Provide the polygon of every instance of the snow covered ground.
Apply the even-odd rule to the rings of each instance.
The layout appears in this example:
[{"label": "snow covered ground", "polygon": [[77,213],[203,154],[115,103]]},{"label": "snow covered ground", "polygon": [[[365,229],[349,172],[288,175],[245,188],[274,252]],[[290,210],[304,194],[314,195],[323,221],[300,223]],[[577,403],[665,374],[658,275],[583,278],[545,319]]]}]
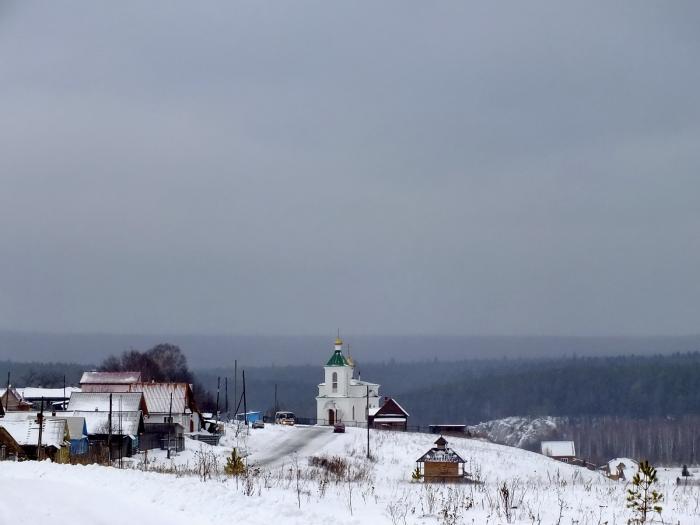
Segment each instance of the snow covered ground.
[{"label": "snow covered ground", "polygon": [[[187,439],[187,450],[168,460],[161,451],[149,451],[149,471],[143,471],[144,457],[135,458],[132,469],[123,470],[94,466],[57,465],[46,462],[0,463],[0,525],[122,524],[136,520],[177,525],[226,523],[267,524],[272,522],[298,524],[431,524],[452,523],[489,524],[515,523],[524,524],[550,524],[559,522],[563,524],[626,524],[631,513],[625,508],[625,483],[609,481],[596,473],[560,463],[526,451],[470,439],[448,437],[451,446],[468,461],[467,470],[482,480],[480,485],[441,486],[410,483],[410,475],[416,458],[431,447],[436,435],[391,432],[371,432],[372,462],[365,460],[366,431],[348,428],[346,434],[333,434],[329,428],[267,426],[238,436],[230,427],[220,446],[210,447]],[[675,488],[674,481],[680,469],[660,469],[660,489],[665,495],[663,516],[666,523],[700,524],[700,487]],[[195,469],[202,454],[216,456],[220,468],[234,445],[247,453],[249,464],[260,466],[258,474],[247,479],[231,479],[220,474],[205,482],[185,471]],[[309,456],[342,456],[360,481],[339,481],[322,476],[322,470],[309,466]],[[514,498],[507,515],[498,498],[498,490],[505,483]],[[155,472],[169,469],[177,474]]]}]

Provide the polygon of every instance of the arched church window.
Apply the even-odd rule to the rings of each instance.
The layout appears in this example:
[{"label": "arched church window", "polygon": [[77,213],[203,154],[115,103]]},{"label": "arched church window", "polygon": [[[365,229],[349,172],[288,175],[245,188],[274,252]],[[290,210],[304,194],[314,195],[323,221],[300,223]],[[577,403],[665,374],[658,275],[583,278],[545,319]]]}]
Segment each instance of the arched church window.
[{"label": "arched church window", "polygon": [[332,390],[333,392],[337,392],[338,386],[338,379],[337,372],[333,372],[332,377]]}]

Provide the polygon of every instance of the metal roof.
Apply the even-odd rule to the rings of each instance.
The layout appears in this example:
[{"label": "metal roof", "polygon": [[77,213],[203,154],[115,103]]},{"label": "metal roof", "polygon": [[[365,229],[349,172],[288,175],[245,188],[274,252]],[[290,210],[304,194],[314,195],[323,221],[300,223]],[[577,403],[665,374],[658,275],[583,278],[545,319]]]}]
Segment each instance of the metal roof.
[{"label": "metal roof", "polygon": [[92,371],[88,372],[84,372],[80,381],[81,385],[84,384],[129,384],[139,382],[141,382],[141,372],[136,371],[118,372],[105,372]]},{"label": "metal roof", "polygon": [[[140,411],[131,411],[129,412],[114,412],[112,415],[112,434],[134,436],[138,435],[142,419],[142,415]],[[81,411],[73,411],[71,416],[80,417],[84,417],[87,430],[89,435],[109,433],[109,412]]]},{"label": "metal roof", "polygon": [[335,350],[331,357],[327,362],[326,366],[349,366],[344,356],[343,355],[341,350]]},{"label": "metal roof", "polygon": [[51,419],[61,419],[66,421],[69,437],[69,439],[74,440],[78,440],[87,437],[86,423],[84,417],[74,416],[63,416],[51,416]]},{"label": "metal roof", "polygon": [[138,383],[131,386],[131,392],[142,392],[144,397],[145,403],[149,414],[160,413],[166,414],[170,412],[171,395],[172,393],[172,414],[179,414],[185,413],[191,399],[188,393],[190,386],[186,383]]},{"label": "metal roof", "polygon": [[68,411],[99,411],[108,412],[110,405],[110,396],[112,396],[112,412],[127,411],[137,411],[143,409],[143,394],[140,392],[118,392],[114,393],[94,392],[76,392],[71,395],[68,405]]},{"label": "metal roof", "polygon": [[[38,446],[39,424],[33,419],[26,419],[20,420],[1,421],[0,426],[6,429],[17,443],[23,446]],[[66,428],[66,421],[62,419],[55,419],[45,418],[42,424],[42,446],[52,446],[59,448],[65,444]]]}]

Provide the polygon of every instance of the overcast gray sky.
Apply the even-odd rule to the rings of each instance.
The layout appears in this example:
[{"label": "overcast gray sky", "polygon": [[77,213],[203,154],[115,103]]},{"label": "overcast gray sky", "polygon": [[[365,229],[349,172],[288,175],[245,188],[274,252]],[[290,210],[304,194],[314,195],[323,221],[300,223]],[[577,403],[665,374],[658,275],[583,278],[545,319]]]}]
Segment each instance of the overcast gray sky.
[{"label": "overcast gray sky", "polygon": [[696,334],[700,312],[700,9],[697,2],[519,2],[515,3],[266,1],[178,2],[22,2],[0,2],[0,329],[76,332],[331,334],[340,325],[345,333],[506,334]]}]

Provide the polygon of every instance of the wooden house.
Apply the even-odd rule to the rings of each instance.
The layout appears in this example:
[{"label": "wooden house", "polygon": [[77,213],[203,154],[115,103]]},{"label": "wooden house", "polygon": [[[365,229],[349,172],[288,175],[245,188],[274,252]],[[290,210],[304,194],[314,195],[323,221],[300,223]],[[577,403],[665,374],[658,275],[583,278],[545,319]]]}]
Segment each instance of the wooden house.
[{"label": "wooden house", "polygon": [[22,459],[26,457],[26,454],[20,445],[2,425],[2,420],[0,420],[0,461]]},{"label": "wooden house", "polygon": [[177,424],[181,426],[184,432],[198,432],[202,425],[202,419],[194,400],[194,396],[191,386],[186,383],[165,382],[161,383],[154,382],[148,383],[137,382],[129,385],[129,392],[139,392],[143,394],[145,404],[144,419],[147,434],[150,429],[150,425],[158,425],[152,428],[159,432],[164,424]]},{"label": "wooden house", "polygon": [[417,460],[417,467],[420,473],[422,479],[426,482],[460,482],[465,481],[466,475],[464,468],[465,461],[459,454],[447,446],[449,443],[441,436],[435,443],[436,446],[432,448]]},{"label": "wooden house", "polygon": [[92,447],[106,450],[108,442],[112,457],[128,457],[134,454],[139,448],[139,441],[144,432],[144,414],[148,413],[142,392],[76,392],[71,395],[68,406],[68,415],[84,418],[89,442]]},{"label": "wooden house", "polygon": [[407,431],[407,422],[409,415],[407,411],[392,398],[386,397],[384,402],[380,408],[370,408],[369,415],[369,424],[371,428],[380,429],[398,430]]},{"label": "wooden house", "polygon": [[0,402],[5,412],[16,411],[28,411],[32,408],[32,404],[24,400],[16,388],[10,386],[10,388],[0,390]]},{"label": "wooden house", "polygon": [[12,437],[23,450],[27,457],[31,459],[49,459],[55,462],[64,463],[69,462],[69,442],[66,421],[62,419],[44,418],[40,413],[37,417],[19,418],[7,420],[3,420],[0,424]]},{"label": "wooden house", "polygon": [[541,453],[546,456],[559,461],[570,463],[576,459],[575,446],[574,441],[543,441],[541,444]]}]

